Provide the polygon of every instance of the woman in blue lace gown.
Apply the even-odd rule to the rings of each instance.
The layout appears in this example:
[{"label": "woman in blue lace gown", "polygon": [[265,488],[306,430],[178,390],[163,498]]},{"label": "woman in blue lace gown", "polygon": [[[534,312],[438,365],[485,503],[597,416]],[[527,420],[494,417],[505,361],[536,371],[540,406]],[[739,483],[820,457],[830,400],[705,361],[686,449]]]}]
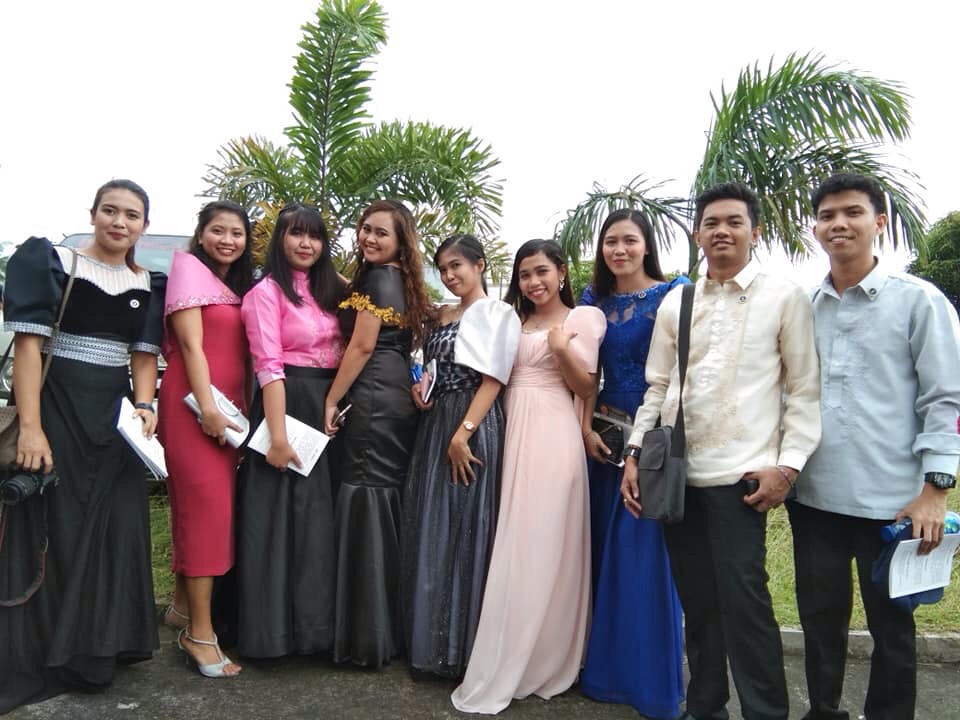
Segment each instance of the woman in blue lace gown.
[{"label": "woman in blue lace gown", "polygon": [[[633,518],[622,506],[619,493],[622,470],[602,460],[607,449],[598,435],[590,430],[589,412],[584,419],[584,438],[589,460],[593,574],[595,598],[591,635],[581,685],[585,695],[603,701],[630,704],[647,718],[677,718],[683,697],[681,609],[673,584],[662,528],[657,521]],[[689,282],[682,276],[670,282],[664,280],[650,223],[641,213],[626,209],[613,212],[605,221],[599,234],[593,282],[584,292],[580,304],[597,306],[607,317],[607,331],[599,352],[604,386],[596,403],[634,413],[646,392],[645,366],[658,306],[671,288]]]}]

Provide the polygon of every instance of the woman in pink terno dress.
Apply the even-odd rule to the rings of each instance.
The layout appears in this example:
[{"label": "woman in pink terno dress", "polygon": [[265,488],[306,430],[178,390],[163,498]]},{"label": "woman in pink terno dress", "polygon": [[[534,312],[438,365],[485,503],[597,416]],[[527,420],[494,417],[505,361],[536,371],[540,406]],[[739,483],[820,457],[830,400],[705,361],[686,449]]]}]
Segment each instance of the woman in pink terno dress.
[{"label": "woman in pink terno dress", "polygon": [[[252,282],[251,229],[245,210],[231,201],[215,201],[203,207],[188,253],[176,253],[170,271],[164,308],[165,330],[163,353],[168,363],[159,394],[159,436],[166,453],[173,545],[172,568],[176,575],[175,596],[164,617],[166,623],[181,630],[178,642],[205,676],[220,677],[235,675],[241,670],[220,652],[211,622],[211,597],[214,577],[225,574],[234,563],[234,507],[237,449],[224,441],[227,427],[238,429],[216,403],[210,385],[217,387],[241,412],[245,406],[244,389],[248,351],[240,314],[241,298]],[[193,392],[201,410],[200,422],[183,398]]]},{"label": "woman in pink terno dress", "polygon": [[561,249],[553,240],[530,240],[518,250],[506,302],[514,306],[521,318],[523,331],[504,400],[506,423],[499,516],[478,628],[463,683],[453,692],[452,701],[458,711],[495,714],[506,708],[512,700],[533,694],[546,699],[568,690],[577,678],[584,657],[590,606],[590,539],[587,470],[581,439],[581,401],[593,393],[599,346],[606,331],[606,319],[597,308],[575,306]]}]

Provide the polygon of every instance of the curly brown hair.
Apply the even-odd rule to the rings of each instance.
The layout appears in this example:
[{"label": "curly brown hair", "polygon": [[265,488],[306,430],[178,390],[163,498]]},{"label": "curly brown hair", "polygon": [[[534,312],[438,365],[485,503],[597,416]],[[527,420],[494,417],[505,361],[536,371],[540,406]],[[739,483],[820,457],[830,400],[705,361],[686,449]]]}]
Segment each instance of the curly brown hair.
[{"label": "curly brown hair", "polygon": [[372,264],[367,262],[359,245],[359,234],[364,223],[370,215],[379,212],[387,212],[392,216],[398,241],[398,261],[403,278],[405,306],[404,325],[410,328],[413,334],[413,346],[418,349],[423,341],[425,326],[433,316],[433,307],[427,291],[423,273],[423,261],[419,246],[419,240],[413,215],[405,205],[397,200],[376,200],[364,210],[357,222],[354,245],[356,268],[352,283],[353,287],[361,286]]}]

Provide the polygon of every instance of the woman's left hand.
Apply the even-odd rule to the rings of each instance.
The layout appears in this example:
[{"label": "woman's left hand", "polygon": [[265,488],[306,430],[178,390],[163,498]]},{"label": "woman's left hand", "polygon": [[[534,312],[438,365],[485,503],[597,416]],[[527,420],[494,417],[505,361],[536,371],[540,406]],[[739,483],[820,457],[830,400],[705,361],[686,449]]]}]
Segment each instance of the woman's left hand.
[{"label": "woman's left hand", "polygon": [[133,416],[141,418],[143,425],[143,433],[145,437],[149,438],[153,436],[156,429],[157,421],[156,412],[144,409],[138,408],[134,410]]},{"label": "woman's left hand", "polygon": [[566,351],[569,347],[570,341],[577,336],[576,332],[566,332],[560,324],[550,329],[547,338],[548,346],[551,351],[556,354]]},{"label": "woman's left hand", "polygon": [[477,479],[471,464],[475,463],[482,466],[484,461],[473,455],[468,443],[468,437],[464,437],[461,431],[457,431],[451,440],[448,450],[448,457],[450,461],[453,485],[457,485],[459,480],[467,487]]},{"label": "woman's left hand", "polygon": [[324,421],[324,432],[331,437],[335,435],[340,428],[334,422],[339,413],[339,409],[336,403],[332,404],[328,402],[325,406]]}]

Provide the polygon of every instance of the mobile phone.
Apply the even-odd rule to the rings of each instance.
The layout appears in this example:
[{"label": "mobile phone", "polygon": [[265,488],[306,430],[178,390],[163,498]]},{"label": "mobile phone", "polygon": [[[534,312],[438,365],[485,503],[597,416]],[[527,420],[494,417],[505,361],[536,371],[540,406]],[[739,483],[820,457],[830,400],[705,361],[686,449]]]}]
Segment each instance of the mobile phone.
[{"label": "mobile phone", "polygon": [[333,426],[341,426],[345,423],[345,419],[347,412],[352,408],[352,403],[350,403],[339,412],[335,418],[333,422]]},{"label": "mobile phone", "polygon": [[746,495],[752,495],[758,490],[759,486],[759,481],[754,478],[742,478],[741,482],[743,485]]}]

